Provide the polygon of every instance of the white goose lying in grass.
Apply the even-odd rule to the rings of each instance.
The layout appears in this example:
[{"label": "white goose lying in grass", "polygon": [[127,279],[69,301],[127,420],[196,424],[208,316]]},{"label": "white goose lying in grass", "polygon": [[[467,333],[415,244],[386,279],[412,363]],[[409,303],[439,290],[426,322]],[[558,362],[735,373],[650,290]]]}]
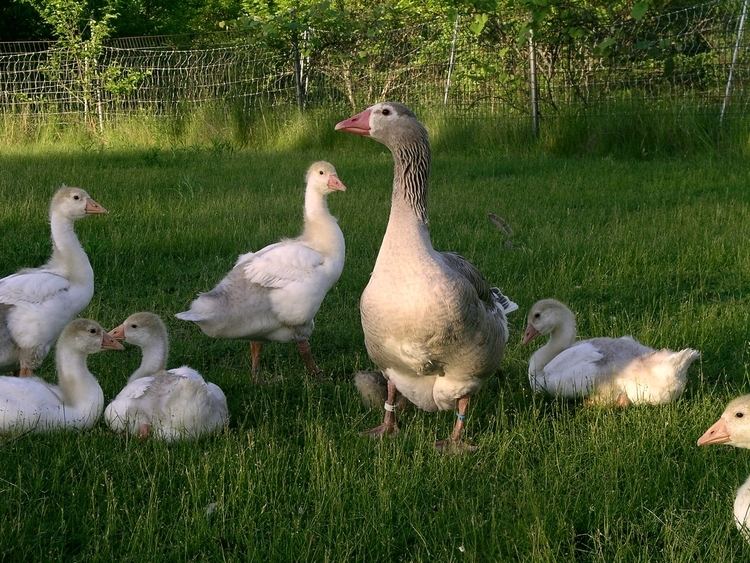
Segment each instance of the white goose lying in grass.
[{"label": "white goose lying in grass", "polygon": [[57,385],[50,384],[36,377],[0,377],[0,433],[12,433],[24,431],[40,432],[63,428],[84,429],[92,427],[101,415],[104,404],[104,397],[100,386],[95,378],[89,371],[86,364],[87,356],[103,349],[121,350],[122,346],[107,334],[98,323],[85,319],[76,319],[65,327],[57,342],[56,351]]},{"label": "white goose lying in grass", "polygon": [[633,404],[660,404],[675,400],[684,390],[689,366],[701,356],[698,351],[689,348],[676,352],[665,349],[657,351],[640,343],[629,336],[617,338],[596,338],[576,342],[576,327],[574,315],[568,307],[555,299],[543,299],[534,304],[528,313],[526,330],[523,339],[524,345],[539,335],[550,335],[549,341],[532,355],[529,364],[529,379],[532,390],[567,398],[587,397],[590,402],[626,406]]},{"label": "white goose lying in grass", "polygon": [[[711,426],[698,440],[698,446],[717,444],[724,444],[742,448],[750,448],[750,395],[745,395],[735,399],[729,403],[718,421]],[[733,511],[736,525],[746,540],[750,542],[750,477],[737,490]]]},{"label": "white goose lying in grass", "polygon": [[240,256],[234,267],[213,290],[201,294],[192,302],[189,310],[175,315],[179,319],[195,322],[207,336],[226,338],[245,338],[251,340],[252,376],[257,379],[262,341],[290,342],[295,341],[308,371],[314,375],[320,374],[310,350],[309,340],[314,324],[314,317],[327,293],[340,277],[344,263],[345,245],[343,235],[335,219],[328,210],[326,197],[329,193],[346,189],[330,163],[320,161],[311,165],[307,171],[304,212],[304,230],[299,237],[282,241]]},{"label": "white goose lying in grass", "polygon": [[73,229],[73,222],[88,215],[106,213],[105,209],[91,198],[83,189],[72,187],[62,187],[52,197],[49,213],[53,246],[52,256],[46,264],[38,268],[22,270],[15,274],[0,279],[0,369],[18,366],[20,376],[29,376],[43,361],[55,340],[67,324],[79,314],[90,302],[94,289],[94,274],[86,254],[79,242]]},{"label": "white goose lying in grass", "polygon": [[336,125],[337,130],[370,137],[386,145],[393,154],[395,168],[389,221],[371,277],[361,299],[360,308],[366,348],[370,357],[388,380],[383,423],[367,433],[375,437],[397,432],[395,412],[398,397],[401,393],[421,409],[429,411],[457,409],[457,420],[450,438],[435,444],[440,449],[471,449],[460,441],[470,398],[499,367],[508,337],[506,313],[518,308],[496,288],[492,288],[473,265],[457,254],[436,251],[432,246],[428,227],[427,196],[431,153],[427,132],[411,111],[402,104],[387,102],[378,104]]},{"label": "white goose lying in grass", "polygon": [[129,316],[124,322],[109,333],[113,338],[141,347],[142,359],[140,366],[130,377],[126,386],[105,409],[105,421],[114,431],[123,432],[144,438],[150,435],[168,441],[184,438],[194,438],[221,430],[228,422],[228,411],[225,395],[217,385],[205,382],[200,374],[187,366],[165,370],[168,353],[168,336],[166,327],[157,315],[145,311]]}]

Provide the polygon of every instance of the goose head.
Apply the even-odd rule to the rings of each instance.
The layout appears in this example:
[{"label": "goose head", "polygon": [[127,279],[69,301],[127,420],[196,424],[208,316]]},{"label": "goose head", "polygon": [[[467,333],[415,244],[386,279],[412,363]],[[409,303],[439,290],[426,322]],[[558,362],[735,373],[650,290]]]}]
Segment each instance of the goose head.
[{"label": "goose head", "polygon": [[345,191],[346,187],[338,177],[336,170],[333,165],[325,161],[317,161],[310,166],[306,173],[306,179],[307,189],[311,189],[323,196],[335,191]]},{"label": "goose head", "polygon": [[571,325],[575,328],[575,319],[574,315],[570,309],[562,303],[554,299],[543,299],[535,303],[530,310],[527,317],[527,326],[523,338],[523,344],[526,344],[539,335],[547,335],[552,333],[559,328]]},{"label": "goose head", "polygon": [[60,335],[58,342],[58,348],[61,344],[85,355],[93,354],[104,349],[119,350],[123,350],[123,346],[107,333],[97,322],[87,319],[75,319],[68,324]]},{"label": "goose head", "polygon": [[744,448],[750,448],[750,395],[744,395],[733,400],[729,403],[719,419],[697,440],[697,446],[716,444],[724,444]]},{"label": "goose head", "polygon": [[131,315],[120,325],[109,331],[108,335],[117,341],[123,341],[143,348],[156,341],[166,341],[167,337],[167,329],[160,317],[154,313],[148,312],[139,312]]},{"label": "goose head", "polygon": [[335,130],[369,137],[391,148],[416,139],[427,142],[427,132],[411,110],[403,104],[396,102],[382,102],[372,106],[348,119],[341,121],[335,126]]},{"label": "goose head", "polygon": [[73,220],[79,219],[91,214],[102,214],[107,213],[107,210],[93,199],[89,195],[86,191],[80,188],[63,186],[54,194],[50,206],[50,215],[60,215]]}]

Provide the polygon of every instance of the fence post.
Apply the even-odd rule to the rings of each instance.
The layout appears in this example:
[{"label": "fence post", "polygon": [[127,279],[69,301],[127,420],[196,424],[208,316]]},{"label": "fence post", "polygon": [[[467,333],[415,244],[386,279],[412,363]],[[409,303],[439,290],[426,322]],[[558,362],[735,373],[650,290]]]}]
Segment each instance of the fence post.
[{"label": "fence post", "polygon": [[537,91],[535,49],[534,50],[533,31],[529,31],[529,56],[530,78],[530,97],[532,125],[532,133],[534,137],[538,137],[539,133],[539,117]]},{"label": "fence post", "polygon": [[291,10],[292,21],[294,26],[292,32],[292,44],[293,58],[296,92],[297,104],[300,111],[304,110],[304,99],[302,79],[302,70],[301,55],[299,47],[299,42],[298,25],[296,10]]},{"label": "fence post", "polygon": [[726,85],[724,98],[722,104],[720,114],[720,124],[722,124],[731,93],[734,69],[736,65],[746,17],[747,7],[748,0],[744,0],[741,11],[741,15],[739,21],[737,35],[734,48]]},{"label": "fence post", "polygon": [[445,88],[444,95],[444,105],[447,105],[448,101],[449,90],[451,83],[451,78],[455,60],[455,54],[459,21],[459,14],[456,14],[450,53],[449,64]]}]

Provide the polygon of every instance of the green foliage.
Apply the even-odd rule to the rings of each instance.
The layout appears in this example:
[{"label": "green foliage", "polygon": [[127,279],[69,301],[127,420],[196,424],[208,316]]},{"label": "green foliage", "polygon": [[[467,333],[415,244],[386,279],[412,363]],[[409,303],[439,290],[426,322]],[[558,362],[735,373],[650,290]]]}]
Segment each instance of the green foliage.
[{"label": "green foliage", "polygon": [[[56,40],[47,64],[42,70],[53,80],[57,81],[61,87],[73,90],[69,93],[80,98],[84,109],[84,116],[92,126],[95,120],[93,107],[99,98],[98,89],[100,88],[117,96],[122,96],[134,91],[144,77],[148,76],[148,72],[122,68],[113,64],[103,67],[99,63],[106,41],[110,36],[113,23],[117,18],[112,2],[108,1],[101,9],[98,18],[85,0],[20,0],[34,7],[42,18],[52,29]],[[71,81],[69,66],[72,62],[73,68]],[[102,129],[101,115],[99,119],[99,129]]]}]

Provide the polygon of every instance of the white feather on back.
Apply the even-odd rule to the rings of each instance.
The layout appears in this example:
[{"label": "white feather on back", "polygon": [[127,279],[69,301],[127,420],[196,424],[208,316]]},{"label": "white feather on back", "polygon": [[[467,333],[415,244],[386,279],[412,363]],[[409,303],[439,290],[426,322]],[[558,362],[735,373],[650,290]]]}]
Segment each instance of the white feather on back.
[{"label": "white feather on back", "polygon": [[324,258],[321,253],[309,247],[300,241],[283,241],[267,247],[243,261],[243,267],[246,278],[250,281],[267,288],[282,288],[293,282],[303,281],[309,278],[324,262]]}]

